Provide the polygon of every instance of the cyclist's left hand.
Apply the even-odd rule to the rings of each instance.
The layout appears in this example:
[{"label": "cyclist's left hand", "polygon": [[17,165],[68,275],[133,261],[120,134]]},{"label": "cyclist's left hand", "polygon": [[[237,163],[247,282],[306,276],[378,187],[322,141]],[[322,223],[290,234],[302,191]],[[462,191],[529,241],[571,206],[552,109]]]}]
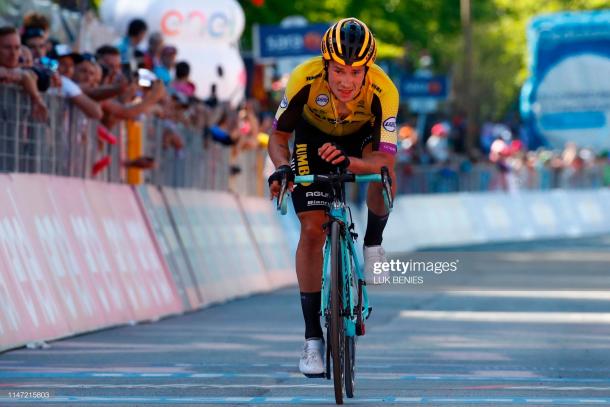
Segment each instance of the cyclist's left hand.
[{"label": "cyclist's left hand", "polygon": [[318,149],[318,153],[321,158],[330,163],[340,168],[347,169],[350,163],[347,153],[334,143],[327,142]]}]

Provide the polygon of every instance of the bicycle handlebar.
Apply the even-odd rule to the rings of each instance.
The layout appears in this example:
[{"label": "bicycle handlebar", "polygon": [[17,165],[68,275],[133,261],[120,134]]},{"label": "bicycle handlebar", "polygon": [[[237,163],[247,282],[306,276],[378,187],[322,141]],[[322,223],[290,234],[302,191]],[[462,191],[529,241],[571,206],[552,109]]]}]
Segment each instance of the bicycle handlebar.
[{"label": "bicycle handlebar", "polygon": [[331,183],[335,181],[346,182],[381,182],[382,178],[381,174],[375,174],[357,175],[349,173],[344,174],[330,174],[326,175],[318,174],[299,176],[296,176],[294,182],[299,184],[306,183],[313,183],[318,182]]},{"label": "bicycle handlebar", "polygon": [[[295,176],[294,183],[299,184],[322,182],[323,183],[348,182],[354,182],[358,183],[365,182],[381,182],[383,187],[382,193],[386,207],[390,212],[393,207],[393,197],[391,189],[392,182],[387,167],[382,167],[380,174],[370,174],[358,175],[350,173],[322,174],[318,174]],[[285,215],[287,211],[287,201],[284,196],[287,190],[287,184],[286,179],[282,179],[281,189],[277,199],[277,209],[280,210],[281,214]]]}]

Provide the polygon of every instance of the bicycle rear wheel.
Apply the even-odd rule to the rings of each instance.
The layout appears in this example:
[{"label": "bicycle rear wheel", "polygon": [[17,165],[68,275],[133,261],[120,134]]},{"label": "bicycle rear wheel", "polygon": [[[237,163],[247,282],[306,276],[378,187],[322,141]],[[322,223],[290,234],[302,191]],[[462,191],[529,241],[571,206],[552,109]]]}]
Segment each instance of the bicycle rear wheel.
[{"label": "bicycle rear wheel", "polygon": [[332,362],[335,398],[337,404],[343,404],[343,389],[344,379],[343,375],[344,359],[345,335],[342,307],[342,292],[340,234],[338,222],[332,222],[331,229],[331,263],[330,306],[331,310],[330,327],[330,338],[329,343]]}]

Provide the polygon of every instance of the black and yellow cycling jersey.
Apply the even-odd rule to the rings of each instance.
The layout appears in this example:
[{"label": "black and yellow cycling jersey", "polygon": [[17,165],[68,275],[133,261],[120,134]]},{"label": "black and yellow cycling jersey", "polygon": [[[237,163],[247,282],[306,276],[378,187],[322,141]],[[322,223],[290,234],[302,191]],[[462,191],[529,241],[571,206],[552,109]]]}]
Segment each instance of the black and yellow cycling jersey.
[{"label": "black and yellow cycling jersey", "polygon": [[379,66],[374,64],[369,68],[362,88],[356,97],[347,103],[350,114],[342,120],[338,118],[335,107],[337,102],[331,91],[327,81],[324,61],[320,56],[307,61],[295,68],[290,77],[286,90],[275,117],[275,128],[280,131],[289,132],[294,131],[301,118],[329,136],[339,137],[348,136],[356,133],[365,126],[371,126],[373,151],[379,151],[395,154],[397,141],[396,118],[399,101],[398,91],[392,81]]}]

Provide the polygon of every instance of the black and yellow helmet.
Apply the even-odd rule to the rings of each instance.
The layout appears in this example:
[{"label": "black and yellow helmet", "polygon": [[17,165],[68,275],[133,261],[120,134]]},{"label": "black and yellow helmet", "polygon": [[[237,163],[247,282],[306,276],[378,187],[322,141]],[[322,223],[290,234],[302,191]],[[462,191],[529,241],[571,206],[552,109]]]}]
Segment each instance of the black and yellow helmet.
[{"label": "black and yellow helmet", "polygon": [[377,48],[373,34],[363,22],[353,17],[343,19],[334,24],[325,33],[321,42],[321,48],[323,59],[327,61],[333,60],[342,65],[359,66],[370,66],[375,62]]}]

